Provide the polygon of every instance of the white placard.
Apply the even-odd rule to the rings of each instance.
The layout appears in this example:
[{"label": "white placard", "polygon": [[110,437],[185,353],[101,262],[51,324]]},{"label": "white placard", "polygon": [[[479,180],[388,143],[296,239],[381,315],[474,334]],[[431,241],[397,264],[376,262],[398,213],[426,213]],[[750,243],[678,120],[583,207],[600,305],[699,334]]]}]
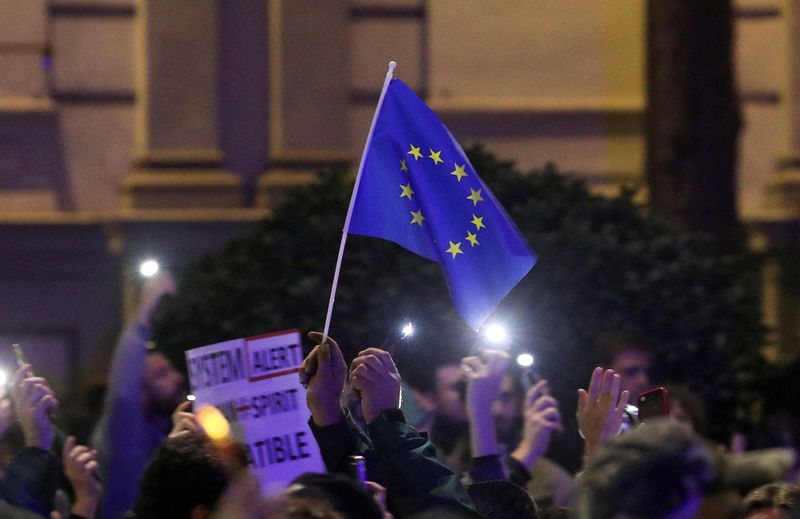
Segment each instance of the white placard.
[{"label": "white placard", "polygon": [[300,385],[297,372],[303,357],[300,335],[296,329],[234,340],[189,350],[186,354],[191,390],[196,397],[195,410],[207,404],[217,407],[230,422],[234,436],[245,445],[252,471],[260,479],[263,491],[270,494],[282,491],[292,479],[305,472],[324,472],[325,468],[317,445],[307,423],[310,415],[306,402],[305,389]]}]

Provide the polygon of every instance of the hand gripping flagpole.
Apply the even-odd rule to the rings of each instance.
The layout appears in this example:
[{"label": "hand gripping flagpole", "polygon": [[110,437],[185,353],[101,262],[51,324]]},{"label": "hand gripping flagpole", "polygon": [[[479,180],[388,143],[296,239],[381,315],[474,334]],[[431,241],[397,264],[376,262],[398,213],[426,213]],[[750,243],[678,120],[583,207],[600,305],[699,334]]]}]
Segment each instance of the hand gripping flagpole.
[{"label": "hand gripping flagpole", "polygon": [[352,213],[357,195],[367,153],[381,108],[396,65],[396,61],[390,61],[388,65],[388,69],[382,89],[372,121],[366,141],[357,173],[353,190],[343,228],[334,275],[323,333],[322,343],[327,342],[338,283],[343,256],[348,234]]}]

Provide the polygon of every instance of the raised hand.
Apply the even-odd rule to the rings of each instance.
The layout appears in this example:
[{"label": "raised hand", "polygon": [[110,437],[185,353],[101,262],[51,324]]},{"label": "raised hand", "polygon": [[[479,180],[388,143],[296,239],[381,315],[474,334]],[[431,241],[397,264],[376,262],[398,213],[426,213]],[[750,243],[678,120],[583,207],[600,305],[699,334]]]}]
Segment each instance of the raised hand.
[{"label": "raised hand", "polygon": [[101,486],[94,473],[98,466],[97,457],[97,451],[82,445],[76,445],[76,439],[70,435],[65,441],[62,455],[64,472],[74,489],[76,498],[71,510],[72,514],[90,519],[95,516],[101,493]]},{"label": "raised hand", "polygon": [[620,376],[610,369],[604,371],[602,367],[596,367],[592,374],[588,391],[584,389],[579,389],[579,395],[578,410],[576,416],[579,426],[585,440],[585,451],[586,461],[590,460],[604,443],[618,434],[622,421],[622,415],[629,399],[629,391],[625,390],[620,393]]},{"label": "raised hand", "polygon": [[549,394],[549,388],[547,380],[540,380],[527,391],[523,413],[524,423],[522,439],[517,447],[510,455],[530,470],[539,458],[546,452],[549,445],[551,436],[554,431],[561,431],[563,427],[557,400]]},{"label": "raised hand", "polygon": [[137,319],[143,323],[148,323],[159,303],[163,297],[174,293],[176,288],[174,279],[168,271],[164,270],[154,276],[146,279],[142,286],[139,298],[139,304],[137,312]]},{"label": "raised hand", "polygon": [[461,366],[467,381],[466,402],[467,412],[471,414],[489,412],[500,391],[503,379],[509,360],[509,356],[505,351],[487,349],[482,351],[482,357],[470,356],[462,359]]},{"label": "raised hand", "polygon": [[186,401],[178,405],[172,415],[172,422],[173,426],[171,431],[168,436],[170,439],[191,434],[206,437],[205,431],[199,422],[196,414],[191,411],[192,402]]},{"label": "raised hand", "polygon": [[359,353],[351,364],[349,378],[351,386],[361,396],[362,410],[366,422],[370,423],[384,411],[399,408],[401,395],[401,379],[391,355],[387,352],[376,348],[367,348]]},{"label": "raised hand", "polygon": [[472,458],[498,454],[499,450],[494,422],[491,411],[492,406],[499,394],[510,356],[504,351],[486,349],[481,356],[470,356],[462,359],[461,366],[467,381],[465,400],[470,429],[470,445]]},{"label": "raised hand", "polygon": [[306,398],[314,423],[320,427],[334,424],[339,422],[343,417],[340,400],[347,372],[347,368],[341,351],[336,341],[329,337],[323,343],[323,334],[318,332],[309,332],[309,338],[317,344],[302,362],[299,369],[300,382],[307,388]]},{"label": "raised hand", "polygon": [[54,436],[53,426],[49,414],[58,407],[58,402],[53,391],[44,378],[30,376],[31,368],[30,364],[25,364],[16,371],[12,380],[13,390],[12,396],[16,416],[20,423],[25,439],[25,445],[31,447],[37,447],[47,450],[51,447]]}]

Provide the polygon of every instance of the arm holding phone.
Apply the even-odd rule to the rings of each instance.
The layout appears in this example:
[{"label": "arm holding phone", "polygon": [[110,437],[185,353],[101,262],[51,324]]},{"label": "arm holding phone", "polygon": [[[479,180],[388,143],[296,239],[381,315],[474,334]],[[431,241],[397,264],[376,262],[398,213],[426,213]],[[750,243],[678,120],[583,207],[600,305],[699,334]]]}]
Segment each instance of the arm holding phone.
[{"label": "arm holding phone", "polygon": [[547,450],[553,432],[561,431],[563,427],[557,400],[549,394],[548,381],[544,379],[539,381],[528,390],[523,410],[523,417],[524,421],[522,438],[516,449],[511,453],[511,457],[524,466],[529,473],[536,462]]},{"label": "arm holding phone", "polygon": [[467,415],[469,420],[471,457],[476,458],[499,454],[499,448],[491,409],[500,392],[503,379],[509,360],[509,355],[505,352],[497,350],[483,350],[481,356],[470,356],[462,359],[461,366],[467,380],[465,400]]}]

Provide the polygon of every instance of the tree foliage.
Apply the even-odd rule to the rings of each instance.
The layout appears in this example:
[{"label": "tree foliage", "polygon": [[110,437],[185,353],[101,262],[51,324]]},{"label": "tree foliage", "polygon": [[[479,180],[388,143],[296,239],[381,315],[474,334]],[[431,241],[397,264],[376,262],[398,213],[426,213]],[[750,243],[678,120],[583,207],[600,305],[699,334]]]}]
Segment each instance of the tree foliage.
[{"label": "tree foliage", "polygon": [[[755,400],[754,382],[761,369],[758,350],[763,340],[757,290],[757,270],[751,257],[725,254],[714,239],[677,231],[647,214],[633,202],[631,191],[613,199],[592,195],[582,182],[560,174],[552,165],[522,175],[514,166],[478,148],[469,151],[472,163],[540,256],[539,263],[492,315],[508,324],[517,348],[532,350],[542,373],[566,403],[574,400],[575,389],[584,384],[593,362],[592,348],[599,332],[614,330],[635,330],[648,338],[654,350],[662,380],[689,385],[704,397],[718,433],[731,424],[737,410]],[[322,329],[341,231],[352,187],[352,177],[344,167],[322,171],[317,183],[290,192],[272,215],[218,252],[198,259],[179,275],[179,294],[162,305],[155,321],[156,341],[181,364],[185,349],[233,338],[288,328]],[[465,352],[477,342],[477,336],[456,316],[437,265],[383,240],[350,235],[345,256],[330,334],[356,350],[367,345],[378,345],[405,320],[411,320],[421,332],[418,348],[431,348],[444,341],[464,343]]]}]

